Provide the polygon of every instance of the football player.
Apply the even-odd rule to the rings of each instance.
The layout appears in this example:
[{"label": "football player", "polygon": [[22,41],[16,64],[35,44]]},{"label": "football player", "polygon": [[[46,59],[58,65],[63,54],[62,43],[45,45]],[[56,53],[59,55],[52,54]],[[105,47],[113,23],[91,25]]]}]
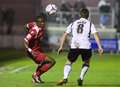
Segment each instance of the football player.
[{"label": "football player", "polygon": [[55,64],[55,60],[52,58],[47,56],[42,50],[40,45],[40,41],[43,39],[45,31],[45,18],[43,14],[42,13],[39,17],[38,15],[35,21],[36,22],[31,22],[27,24],[26,23],[26,27],[28,31],[28,32],[24,39],[24,43],[28,56],[33,59],[34,62],[38,65],[36,70],[33,74],[32,77],[32,81],[35,83],[43,83],[43,82],[40,77],[41,77],[42,74],[46,72]]},{"label": "football player", "polygon": [[68,59],[64,67],[64,76],[63,80],[59,81],[58,84],[58,85],[62,85],[66,83],[67,83],[68,79],[68,75],[69,75],[72,68],[72,64],[75,62],[79,55],[81,55],[83,63],[79,78],[77,81],[79,86],[81,86],[83,82],[84,78],[84,77],[90,66],[90,61],[92,54],[90,39],[90,34],[93,34],[97,43],[98,47],[98,51],[101,55],[103,53],[103,49],[101,45],[99,37],[98,32],[95,27],[93,23],[88,20],[89,14],[89,13],[88,9],[84,8],[80,10],[80,19],[77,20],[73,22],[68,26],[66,31],[63,35],[61,39],[60,46],[58,50],[59,54],[62,51],[65,40],[67,36],[67,35],[71,33],[72,35],[72,37],[70,49],[67,57]]}]

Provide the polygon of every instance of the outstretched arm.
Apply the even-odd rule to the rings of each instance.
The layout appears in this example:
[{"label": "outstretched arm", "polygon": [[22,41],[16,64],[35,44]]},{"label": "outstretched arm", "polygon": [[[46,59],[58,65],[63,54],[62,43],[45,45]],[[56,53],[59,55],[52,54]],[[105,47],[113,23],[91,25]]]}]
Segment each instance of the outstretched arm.
[{"label": "outstretched arm", "polygon": [[62,51],[64,43],[65,43],[66,38],[68,34],[68,33],[65,32],[60,40],[60,46],[58,50],[58,54],[59,53]]},{"label": "outstretched arm", "polygon": [[94,33],[94,35],[96,42],[98,46],[98,51],[100,55],[103,54],[103,49],[100,42],[100,38],[98,32]]}]

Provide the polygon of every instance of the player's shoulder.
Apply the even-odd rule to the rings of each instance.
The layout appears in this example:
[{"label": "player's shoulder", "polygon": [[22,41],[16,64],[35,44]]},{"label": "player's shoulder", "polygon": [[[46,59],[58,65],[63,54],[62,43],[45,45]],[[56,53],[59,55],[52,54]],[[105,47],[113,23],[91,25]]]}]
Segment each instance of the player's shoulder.
[{"label": "player's shoulder", "polygon": [[36,25],[36,22],[35,22],[30,22],[26,24],[27,28],[32,28],[38,25]]},{"label": "player's shoulder", "polygon": [[76,20],[70,23],[71,26],[75,25],[79,20],[79,19]]},{"label": "player's shoulder", "polygon": [[81,19],[78,19],[73,22],[74,24],[78,24],[84,22],[88,22],[88,20],[83,18],[79,18]]},{"label": "player's shoulder", "polygon": [[76,26],[76,25],[79,20],[76,20],[72,22],[68,25],[68,29],[69,28]]}]

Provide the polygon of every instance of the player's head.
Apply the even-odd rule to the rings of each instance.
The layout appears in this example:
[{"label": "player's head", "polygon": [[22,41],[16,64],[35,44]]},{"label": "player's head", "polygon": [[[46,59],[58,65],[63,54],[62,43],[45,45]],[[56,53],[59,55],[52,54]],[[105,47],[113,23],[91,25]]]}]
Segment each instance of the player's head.
[{"label": "player's head", "polygon": [[88,9],[84,8],[80,9],[80,17],[82,18],[86,18],[87,20],[89,16],[89,12]]},{"label": "player's head", "polygon": [[44,14],[40,14],[40,15],[36,17],[36,20],[37,26],[42,27],[46,26],[45,25],[45,15]]}]

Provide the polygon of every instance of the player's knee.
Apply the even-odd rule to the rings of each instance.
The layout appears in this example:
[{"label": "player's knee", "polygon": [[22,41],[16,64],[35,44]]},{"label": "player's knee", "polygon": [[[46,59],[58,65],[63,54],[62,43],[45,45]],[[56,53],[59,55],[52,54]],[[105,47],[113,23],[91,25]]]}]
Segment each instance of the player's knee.
[{"label": "player's knee", "polygon": [[67,60],[66,64],[72,65],[70,64],[74,63],[72,62],[68,60]]},{"label": "player's knee", "polygon": [[85,60],[87,61],[84,61],[84,64],[89,66],[90,65],[90,61],[89,60]]},{"label": "player's knee", "polygon": [[52,58],[50,58],[50,63],[53,65],[55,65],[56,61]]},{"label": "player's knee", "polygon": [[56,62],[53,58],[51,61],[52,66],[53,64],[54,66]]},{"label": "player's knee", "polygon": [[90,67],[90,66],[88,62],[84,62],[83,67],[85,66]]},{"label": "player's knee", "polygon": [[54,59],[51,61],[53,66],[54,64],[55,66],[56,61]]}]

